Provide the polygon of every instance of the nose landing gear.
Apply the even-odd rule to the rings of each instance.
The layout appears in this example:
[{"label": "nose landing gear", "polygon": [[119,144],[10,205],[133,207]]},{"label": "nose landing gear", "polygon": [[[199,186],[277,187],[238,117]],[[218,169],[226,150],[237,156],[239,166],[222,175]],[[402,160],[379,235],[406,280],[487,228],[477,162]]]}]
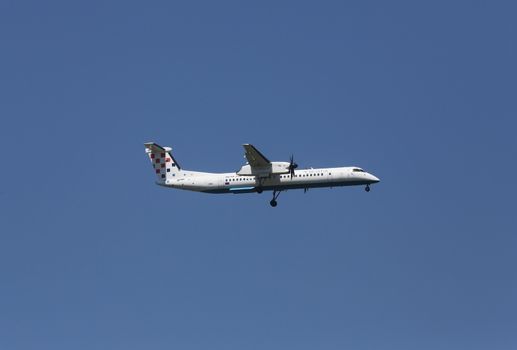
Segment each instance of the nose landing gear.
[{"label": "nose landing gear", "polygon": [[371,191],[370,190],[370,189],[369,185],[366,185],[365,190],[367,192]]},{"label": "nose landing gear", "polygon": [[273,193],[273,198],[270,202],[270,204],[272,207],[276,207],[278,203],[277,204],[277,199],[280,194],[281,191],[274,190]]}]

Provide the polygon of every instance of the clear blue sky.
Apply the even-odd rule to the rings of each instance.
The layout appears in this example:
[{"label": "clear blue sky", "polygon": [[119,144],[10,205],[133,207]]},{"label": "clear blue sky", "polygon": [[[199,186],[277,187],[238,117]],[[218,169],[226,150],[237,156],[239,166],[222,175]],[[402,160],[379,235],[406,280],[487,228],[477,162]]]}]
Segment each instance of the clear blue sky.
[{"label": "clear blue sky", "polygon": [[[0,175],[0,349],[6,349],[358,349],[517,349],[516,101],[517,93],[517,6],[514,1],[368,2],[145,1],[5,1],[0,2],[0,144],[2,163]],[[154,185],[155,179],[142,145],[148,140],[171,146],[183,168],[210,171],[233,171],[244,163],[241,143],[253,143],[272,160],[287,160],[292,152],[301,167],[359,165],[383,180],[368,194],[361,187],[283,192],[276,210],[269,207],[270,194],[213,195],[167,190]]]}]

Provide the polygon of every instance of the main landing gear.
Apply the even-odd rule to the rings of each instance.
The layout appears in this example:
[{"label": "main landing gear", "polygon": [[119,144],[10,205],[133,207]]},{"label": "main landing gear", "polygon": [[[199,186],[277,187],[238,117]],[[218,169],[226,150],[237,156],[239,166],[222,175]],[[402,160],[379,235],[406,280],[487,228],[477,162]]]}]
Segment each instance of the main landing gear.
[{"label": "main landing gear", "polygon": [[262,178],[259,177],[258,180],[258,186],[256,187],[256,191],[259,195],[260,194],[263,192],[262,183],[263,182]]},{"label": "main landing gear", "polygon": [[277,199],[280,194],[281,191],[274,190],[273,193],[273,198],[270,202],[270,204],[272,207],[276,207],[278,203],[277,204]]},{"label": "main landing gear", "polygon": [[370,192],[370,188],[369,185],[366,185],[365,190],[366,192]]}]

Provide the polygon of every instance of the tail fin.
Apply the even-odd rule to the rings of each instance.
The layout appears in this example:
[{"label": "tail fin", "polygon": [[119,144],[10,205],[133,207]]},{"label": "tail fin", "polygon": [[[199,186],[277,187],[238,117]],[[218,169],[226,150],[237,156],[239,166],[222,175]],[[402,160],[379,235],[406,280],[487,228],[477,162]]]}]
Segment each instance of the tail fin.
[{"label": "tail fin", "polygon": [[181,168],[172,156],[170,147],[164,147],[160,146],[153,142],[149,142],[144,144],[148,155],[151,162],[159,183],[165,183],[169,180],[176,176]]}]

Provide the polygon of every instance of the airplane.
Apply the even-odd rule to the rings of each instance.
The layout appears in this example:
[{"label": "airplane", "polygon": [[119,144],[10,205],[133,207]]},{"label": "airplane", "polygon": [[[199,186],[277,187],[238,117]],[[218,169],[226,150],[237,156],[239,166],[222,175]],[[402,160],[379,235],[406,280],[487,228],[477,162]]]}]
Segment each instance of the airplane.
[{"label": "airplane", "polygon": [[292,155],[289,162],[270,161],[256,148],[250,144],[244,144],[245,156],[247,163],[236,172],[224,173],[210,173],[184,170],[174,158],[170,147],[163,147],[153,142],[144,143],[146,152],[151,162],[157,178],[156,184],[166,187],[215,194],[232,193],[236,194],[247,193],[261,193],[265,191],[273,191],[273,197],[269,205],[276,207],[278,198],[281,192],[293,189],[302,189],[306,192],[309,188],[317,188],[362,185],[368,193],[371,185],[380,182],[379,178],[356,166],[346,167],[299,169]]}]

